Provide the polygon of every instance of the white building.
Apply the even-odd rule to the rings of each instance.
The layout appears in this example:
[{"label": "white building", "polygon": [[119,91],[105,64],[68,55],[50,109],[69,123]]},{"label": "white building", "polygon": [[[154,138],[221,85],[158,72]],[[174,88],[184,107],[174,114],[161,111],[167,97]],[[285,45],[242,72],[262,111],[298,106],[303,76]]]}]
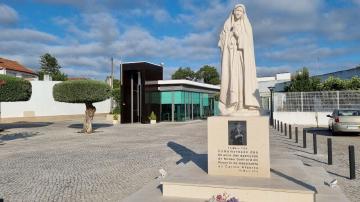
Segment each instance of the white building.
[{"label": "white building", "polygon": [[0,58],[0,74],[4,75],[15,76],[13,77],[23,78],[29,80],[38,80],[38,75],[33,71],[32,70],[25,67],[18,63],[18,62],[10,60],[4,58]]},{"label": "white building", "polygon": [[291,80],[291,74],[289,73],[281,73],[277,74],[273,77],[261,77],[257,78],[258,82],[258,87],[261,99],[261,103],[260,104],[262,105],[263,109],[268,110],[270,109],[270,90],[267,88],[272,87],[274,87],[274,91],[283,91],[285,84]]}]

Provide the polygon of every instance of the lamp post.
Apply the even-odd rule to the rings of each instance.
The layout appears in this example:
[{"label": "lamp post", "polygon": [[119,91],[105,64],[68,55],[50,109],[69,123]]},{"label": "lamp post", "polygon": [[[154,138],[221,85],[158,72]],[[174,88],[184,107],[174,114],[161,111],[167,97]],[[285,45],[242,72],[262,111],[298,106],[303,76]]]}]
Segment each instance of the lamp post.
[{"label": "lamp post", "polygon": [[272,126],[274,125],[273,120],[273,93],[274,87],[268,87],[268,88],[270,91],[270,125]]}]

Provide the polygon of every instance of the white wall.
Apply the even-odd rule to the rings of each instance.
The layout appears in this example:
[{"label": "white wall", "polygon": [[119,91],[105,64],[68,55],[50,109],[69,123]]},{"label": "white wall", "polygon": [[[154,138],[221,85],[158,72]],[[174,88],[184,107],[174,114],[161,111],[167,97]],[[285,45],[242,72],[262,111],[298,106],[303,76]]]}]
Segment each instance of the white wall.
[{"label": "white wall", "polygon": [[[57,102],[53,99],[52,92],[53,86],[59,81],[31,81],[32,87],[32,95],[30,100],[25,102],[4,102],[0,103],[1,117],[2,118],[24,117],[24,111],[33,111],[35,116],[47,116],[68,115],[85,114],[85,104],[73,104],[67,103]],[[96,113],[110,113],[110,99],[107,100],[93,105],[97,108]]]},{"label": "white wall", "polygon": [[[290,124],[309,125],[317,125],[316,118],[316,112],[274,112],[273,117],[277,120]],[[318,120],[319,126],[327,126],[329,118],[325,116],[332,113],[333,112],[318,112]]]}]

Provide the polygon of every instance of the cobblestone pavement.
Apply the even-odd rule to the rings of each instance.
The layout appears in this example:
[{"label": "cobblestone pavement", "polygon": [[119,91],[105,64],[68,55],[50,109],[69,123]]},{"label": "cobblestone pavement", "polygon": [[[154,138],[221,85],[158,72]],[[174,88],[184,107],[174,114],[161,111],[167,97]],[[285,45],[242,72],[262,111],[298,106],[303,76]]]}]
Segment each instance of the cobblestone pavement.
[{"label": "cobblestone pavement", "polygon": [[[158,169],[173,170],[177,161],[181,159],[174,147],[182,149],[181,153],[187,152],[191,155],[207,153],[206,121],[197,121],[185,123],[162,123],[154,125],[144,125],[138,124],[113,126],[99,119],[94,126],[96,133],[89,135],[78,133],[82,126],[80,122],[70,121],[51,123],[21,124],[13,125],[1,125],[6,129],[0,136],[0,197],[8,201],[118,201],[136,191],[159,175]],[[310,148],[304,149],[283,135],[271,129],[271,144],[272,156],[280,157],[286,153],[303,160],[306,165],[313,166],[322,166],[337,179],[349,198],[354,201],[360,201],[359,196],[355,194],[359,189],[359,180],[348,180],[347,144],[354,144],[357,151],[360,146],[359,137],[337,137],[333,140],[334,148],[334,166],[326,166],[326,159],[325,136],[318,137],[319,147],[318,155],[311,154],[311,141],[307,142]]]},{"label": "cobblestone pavement", "polygon": [[[293,125],[292,128],[292,139],[289,139],[289,132],[286,137],[285,134],[277,131],[278,130],[271,130],[274,137],[271,139],[276,139],[280,142],[282,146],[286,147],[291,154],[303,161],[304,164],[310,166],[323,167],[330,175],[333,179],[337,179],[339,185],[342,189],[347,197],[352,201],[360,201],[360,197],[359,193],[360,189],[360,135],[355,134],[351,135],[331,136],[331,133],[325,128],[319,128],[307,126]],[[355,148],[356,173],[357,179],[351,180],[349,178],[349,161],[348,146],[353,144]],[[328,166],[327,146],[327,138],[332,138],[333,156],[333,164]],[[313,137],[313,133],[317,134],[317,154],[314,156]],[[307,147],[303,149],[303,131],[304,127],[308,131],[306,137]],[[295,143],[295,127],[298,127],[299,134],[298,135],[299,139],[298,143]]]}]

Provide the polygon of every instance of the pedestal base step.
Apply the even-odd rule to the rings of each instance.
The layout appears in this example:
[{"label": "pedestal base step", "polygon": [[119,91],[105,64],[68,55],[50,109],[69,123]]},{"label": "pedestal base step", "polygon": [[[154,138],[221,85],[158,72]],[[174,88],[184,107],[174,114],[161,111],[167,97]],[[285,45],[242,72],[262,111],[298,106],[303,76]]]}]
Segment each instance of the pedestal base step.
[{"label": "pedestal base step", "polygon": [[[180,168],[177,173],[170,176],[163,180],[163,196],[170,197],[177,197],[197,199],[208,199],[215,195],[226,192],[236,196],[242,201],[257,202],[269,201],[286,202],[314,202],[316,188],[296,178],[295,176],[302,176],[306,179],[306,173],[301,168],[295,167],[291,167],[291,169],[273,166],[270,178],[233,177],[229,176],[213,176],[209,175],[200,168],[193,164],[190,163]],[[298,162],[294,161],[292,165],[298,165]],[[289,176],[289,171],[293,175]]]}]

